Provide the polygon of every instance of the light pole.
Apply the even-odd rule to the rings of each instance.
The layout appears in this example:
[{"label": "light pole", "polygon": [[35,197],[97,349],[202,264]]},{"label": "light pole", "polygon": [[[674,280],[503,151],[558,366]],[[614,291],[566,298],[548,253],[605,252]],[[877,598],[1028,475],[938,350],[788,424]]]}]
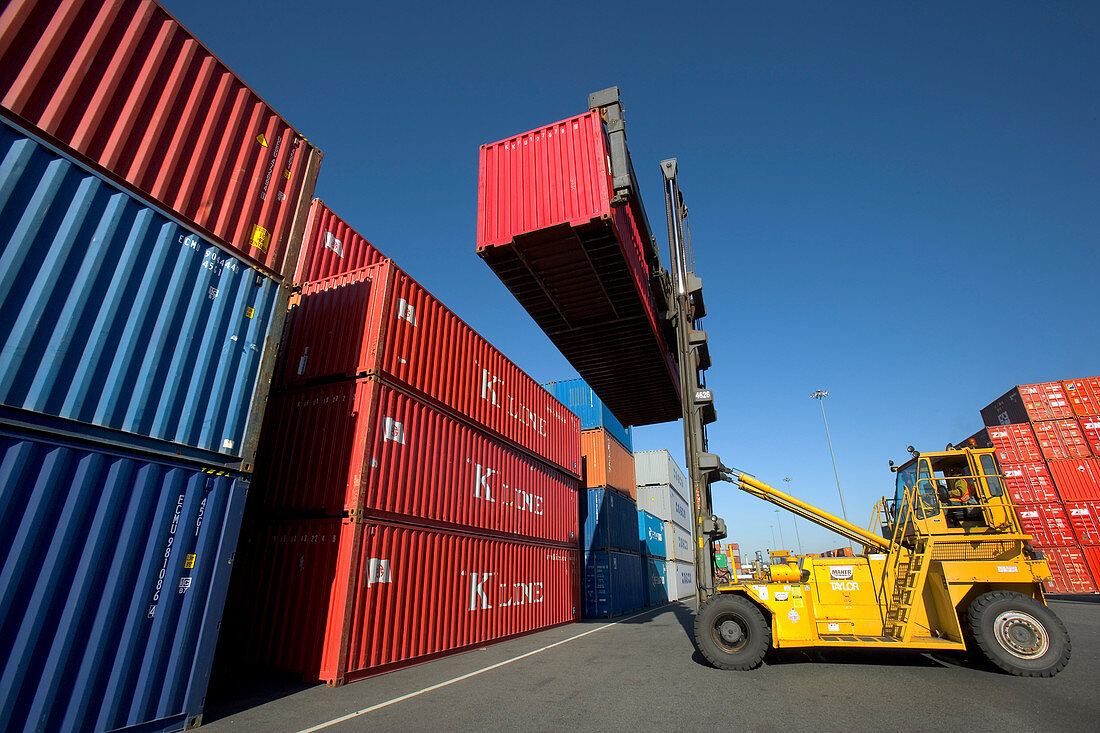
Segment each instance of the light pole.
[{"label": "light pole", "polygon": [[[800,555],[804,554],[800,539],[799,533],[797,527],[797,516],[793,516],[792,519],[796,535],[796,539]],[[785,477],[783,481],[787,483],[788,489],[788,493],[790,493],[789,489],[789,485],[791,481],[791,477]]]},{"label": "light pole", "polygon": [[843,516],[846,521],[848,520],[838,473],[829,430],[825,413],[823,402],[823,398],[828,396],[828,392],[820,389],[813,392],[810,397],[818,400],[821,406],[822,413],[825,426],[830,453],[834,469],[834,473],[840,498]]},{"label": "light pole", "polygon": [[774,525],[770,525],[773,543],[772,544],[772,549],[777,548],[776,540],[775,527]]},{"label": "light pole", "polygon": [[781,523],[779,514],[780,510],[776,508],[775,512],[777,516],[776,523],[779,529],[780,549],[786,549],[785,540],[783,537]]}]

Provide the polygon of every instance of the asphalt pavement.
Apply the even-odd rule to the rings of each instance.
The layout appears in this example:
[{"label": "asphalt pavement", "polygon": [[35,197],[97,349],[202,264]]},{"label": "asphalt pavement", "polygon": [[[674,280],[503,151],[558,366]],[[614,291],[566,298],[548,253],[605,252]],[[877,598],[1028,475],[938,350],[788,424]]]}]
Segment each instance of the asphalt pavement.
[{"label": "asphalt pavement", "polygon": [[380,731],[677,731],[700,728],[787,731],[1094,731],[1100,729],[1100,602],[1093,600],[1052,600],[1049,605],[1064,620],[1072,638],[1072,657],[1067,667],[1052,680],[1009,677],[961,656],[869,651],[771,652],[762,667],[750,672],[723,672],[707,665],[692,643],[693,603],[679,602],[613,621],[589,621],[556,628],[336,688],[254,679],[233,689],[212,690],[202,731],[301,731],[313,728],[332,733]]}]

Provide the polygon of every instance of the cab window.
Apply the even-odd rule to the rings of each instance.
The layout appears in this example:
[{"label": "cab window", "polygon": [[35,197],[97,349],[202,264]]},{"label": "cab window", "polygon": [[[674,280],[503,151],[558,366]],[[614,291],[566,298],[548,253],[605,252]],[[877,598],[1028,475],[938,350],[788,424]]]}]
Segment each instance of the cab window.
[{"label": "cab window", "polygon": [[984,454],[979,457],[982,469],[989,492],[990,496],[997,497],[1003,495],[1003,489],[997,465],[993,455],[988,454]]},{"label": "cab window", "polygon": [[939,513],[939,502],[937,496],[937,486],[926,459],[919,459],[918,482],[919,493],[921,500],[917,508],[917,514],[921,518]]}]

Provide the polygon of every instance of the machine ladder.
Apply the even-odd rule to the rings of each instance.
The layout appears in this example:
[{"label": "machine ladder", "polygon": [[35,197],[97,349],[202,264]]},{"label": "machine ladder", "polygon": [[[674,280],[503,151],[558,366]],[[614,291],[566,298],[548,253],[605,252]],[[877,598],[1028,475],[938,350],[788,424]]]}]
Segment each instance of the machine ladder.
[{"label": "machine ladder", "polygon": [[[930,563],[932,541],[930,537],[920,533],[912,519],[913,513],[921,500],[915,488],[906,491],[902,509],[894,525],[891,541],[892,561],[886,565],[893,579],[892,589],[884,620],[884,635],[902,642],[910,642],[913,637],[913,622],[914,610],[920,599],[920,592],[924,585]],[[905,547],[901,542],[910,526],[914,531],[911,537],[912,547]]]}]

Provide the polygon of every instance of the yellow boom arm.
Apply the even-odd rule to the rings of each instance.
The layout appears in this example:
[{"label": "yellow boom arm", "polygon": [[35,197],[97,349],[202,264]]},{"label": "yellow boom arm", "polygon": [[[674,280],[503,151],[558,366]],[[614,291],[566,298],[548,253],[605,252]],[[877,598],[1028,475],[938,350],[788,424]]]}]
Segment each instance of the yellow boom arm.
[{"label": "yellow boom arm", "polygon": [[823,527],[861,544],[885,552],[891,547],[891,541],[802,501],[746,474],[740,473],[733,482],[746,492],[774,504]]}]

